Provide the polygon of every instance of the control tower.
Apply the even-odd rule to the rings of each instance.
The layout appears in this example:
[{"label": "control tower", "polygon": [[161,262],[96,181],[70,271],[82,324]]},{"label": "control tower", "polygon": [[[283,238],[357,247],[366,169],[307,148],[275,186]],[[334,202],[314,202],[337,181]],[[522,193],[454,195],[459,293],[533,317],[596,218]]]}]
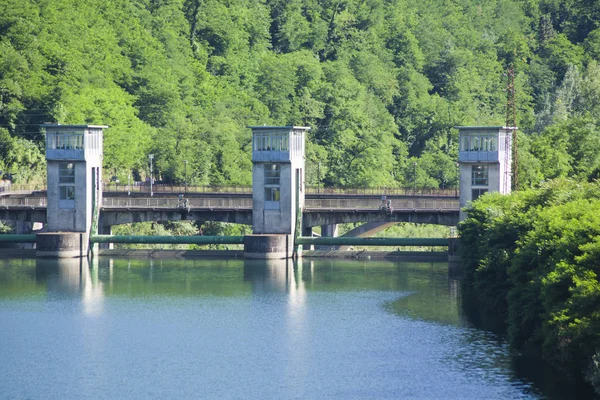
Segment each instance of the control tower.
[{"label": "control tower", "polygon": [[503,194],[511,193],[512,175],[511,167],[512,163],[512,155],[510,150],[511,136],[513,131],[518,128],[499,126],[458,126],[459,134],[459,159],[460,195],[459,202],[461,210],[460,215],[461,221],[465,216],[462,209],[486,192],[499,192]]},{"label": "control tower", "polygon": [[47,228],[45,233],[38,235],[37,242],[37,256],[71,257],[87,255],[89,236],[91,230],[94,208],[101,204],[102,191],[101,187],[103,147],[103,130],[108,126],[96,125],[76,125],[42,124],[46,131],[47,191]]},{"label": "control tower", "polygon": [[[304,205],[305,193],[304,189],[305,135],[311,128],[296,126],[249,126],[252,131],[252,165],[253,209],[253,234],[258,235],[288,235],[288,243],[291,237],[291,243],[285,252],[285,257],[283,257],[282,251],[277,251],[278,255],[272,254],[270,258],[284,258],[291,256],[293,240]],[[251,257],[254,251],[249,251],[247,255]]]}]

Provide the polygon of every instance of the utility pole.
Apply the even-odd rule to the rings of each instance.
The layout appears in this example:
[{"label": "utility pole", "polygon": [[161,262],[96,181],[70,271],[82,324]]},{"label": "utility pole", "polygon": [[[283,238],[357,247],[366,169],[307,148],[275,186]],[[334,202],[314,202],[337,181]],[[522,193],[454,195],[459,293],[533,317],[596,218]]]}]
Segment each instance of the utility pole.
[{"label": "utility pole", "polygon": [[150,166],[150,196],[153,197],[153,160],[154,156],[153,154],[149,154]]},{"label": "utility pole", "polygon": [[187,194],[187,165],[188,161],[186,160],[184,160],[184,174],[185,194]]},{"label": "utility pole", "polygon": [[413,195],[416,194],[416,171],[417,161],[413,162]]},{"label": "utility pole", "polygon": [[321,163],[319,160],[318,165],[318,194],[320,194],[321,177],[320,169],[321,167]]}]

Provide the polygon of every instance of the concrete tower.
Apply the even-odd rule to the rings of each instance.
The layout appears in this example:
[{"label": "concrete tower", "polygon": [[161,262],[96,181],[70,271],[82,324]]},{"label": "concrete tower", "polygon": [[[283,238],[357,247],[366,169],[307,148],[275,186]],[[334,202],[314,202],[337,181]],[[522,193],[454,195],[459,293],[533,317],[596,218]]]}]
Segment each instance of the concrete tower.
[{"label": "concrete tower", "polygon": [[[86,255],[92,221],[94,207],[100,205],[102,193],[101,187],[103,146],[103,130],[108,126],[44,124],[46,131],[47,187],[47,232],[50,234],[58,232],[66,234],[57,239],[57,235],[49,235],[54,238],[48,242],[38,236],[38,255],[69,257]],[[67,244],[73,240],[77,241],[76,246]],[[77,233],[70,236],[65,233]]]},{"label": "concrete tower", "polygon": [[512,131],[517,128],[497,126],[488,127],[480,126],[459,126],[459,142],[460,194],[459,202],[461,210],[460,219],[464,219],[465,215],[462,209],[467,206],[485,192],[499,192],[503,194],[511,193],[512,173],[511,169],[512,157],[510,148]]},{"label": "concrete tower", "polygon": [[252,130],[252,145],[253,215],[253,234],[258,235],[288,235],[287,241],[293,240],[297,224],[297,218],[304,205],[304,173],[305,133],[311,128],[294,126],[249,126]]}]

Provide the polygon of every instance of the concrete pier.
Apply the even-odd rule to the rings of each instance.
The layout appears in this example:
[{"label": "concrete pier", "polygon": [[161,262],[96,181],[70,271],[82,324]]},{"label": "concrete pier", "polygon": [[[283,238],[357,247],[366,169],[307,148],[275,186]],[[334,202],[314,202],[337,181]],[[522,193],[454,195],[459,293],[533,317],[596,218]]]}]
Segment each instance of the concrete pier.
[{"label": "concrete pier", "polygon": [[45,232],[36,234],[36,257],[43,257],[68,258],[77,257],[83,257],[87,256],[89,240],[89,235],[85,232]]},{"label": "concrete pier", "polygon": [[292,235],[272,234],[265,234],[261,235],[250,235],[244,237],[244,257],[252,259],[278,259],[291,258],[293,255],[294,243],[294,239]]}]

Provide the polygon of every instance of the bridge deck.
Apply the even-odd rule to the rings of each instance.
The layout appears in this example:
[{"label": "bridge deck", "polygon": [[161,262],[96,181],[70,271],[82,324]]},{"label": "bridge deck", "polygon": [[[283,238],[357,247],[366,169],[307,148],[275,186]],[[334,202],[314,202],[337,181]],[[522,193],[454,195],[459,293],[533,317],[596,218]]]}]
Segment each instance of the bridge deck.
[{"label": "bridge deck", "polygon": [[[445,194],[438,196],[417,194],[387,196],[386,201],[390,201],[391,209],[381,209],[382,202],[380,195],[352,194],[319,194],[306,195],[303,223],[303,227],[352,222],[406,222],[439,224],[453,226],[457,224],[459,207],[458,198]],[[102,224],[108,226],[132,222],[192,219],[207,221],[217,221],[252,224],[252,202],[251,193],[213,193],[187,195],[183,201],[177,194],[159,193],[152,197],[142,193],[131,194],[123,193],[104,193],[101,209]],[[45,222],[46,197],[44,192],[0,194],[0,220],[21,220],[33,222]]]},{"label": "bridge deck", "polygon": [[[176,194],[169,195],[143,196],[133,196],[113,195],[105,192],[101,208],[180,208],[187,204],[190,208],[222,208],[241,209],[252,208],[252,201],[251,194],[244,194],[238,193],[232,196],[224,193],[210,193],[210,196],[191,196],[185,197],[186,204],[182,202]],[[305,201],[305,209],[309,212],[313,210],[331,209],[356,210],[377,210],[381,205],[381,196],[359,194],[355,195],[347,194],[319,194],[317,195],[308,195]],[[388,196],[387,200],[391,200],[391,205],[394,210],[458,210],[458,199],[452,196],[424,196],[418,195],[404,195]],[[0,196],[0,207],[5,208],[23,206],[46,207],[46,197],[38,192],[30,192],[29,195],[25,193],[13,194]]]}]

